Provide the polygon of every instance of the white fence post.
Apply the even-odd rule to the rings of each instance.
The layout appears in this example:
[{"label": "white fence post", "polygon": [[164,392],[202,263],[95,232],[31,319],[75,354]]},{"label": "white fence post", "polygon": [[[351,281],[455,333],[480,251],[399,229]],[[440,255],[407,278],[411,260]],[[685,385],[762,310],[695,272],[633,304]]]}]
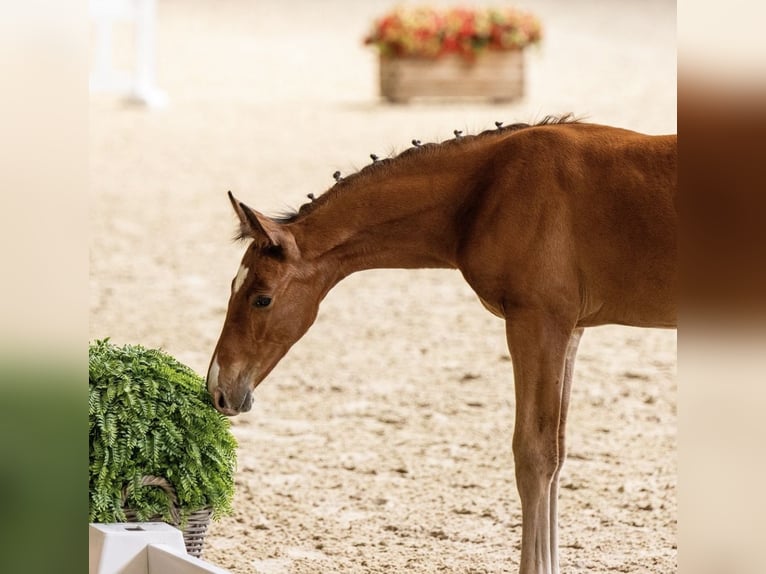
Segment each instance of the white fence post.
[{"label": "white fence post", "polygon": [[[90,91],[95,92],[107,92],[121,94],[152,107],[160,107],[167,104],[167,95],[156,86],[155,72],[156,0],[90,0],[90,14],[96,29],[94,68],[90,77]],[[135,51],[135,63],[132,74],[115,70],[112,61],[112,28],[115,20],[132,20],[134,25]]]}]

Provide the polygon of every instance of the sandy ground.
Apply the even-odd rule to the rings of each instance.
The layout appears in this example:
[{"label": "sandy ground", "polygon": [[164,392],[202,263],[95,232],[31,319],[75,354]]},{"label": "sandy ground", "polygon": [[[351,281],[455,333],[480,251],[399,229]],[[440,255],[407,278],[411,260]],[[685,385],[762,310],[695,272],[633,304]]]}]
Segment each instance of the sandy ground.
[{"label": "sandy ground", "polygon": [[[450,138],[453,128],[473,132],[492,127],[494,121],[532,121],[546,114],[572,111],[596,121],[652,133],[676,132],[674,2],[529,1],[545,24],[546,44],[528,54],[527,97],[501,107],[473,102],[387,106],[377,99],[375,56],[359,42],[373,18],[389,6],[388,2],[274,2],[159,0],[158,75],[172,102],[164,111],[148,111],[102,95],[91,101],[91,336],[162,347],[203,374],[221,327],[231,281],[243,250],[229,242],[235,223],[224,193],[229,189],[267,213],[302,204],[306,194],[326,190],[336,169],[347,173],[367,163],[368,154],[404,149],[412,138],[430,141]],[[515,572],[521,531],[512,457],[513,379],[501,321],[485,311],[457,272],[438,271],[371,271],[350,277],[328,295],[315,325],[257,390],[254,410],[233,420],[240,447],[234,515],[211,526],[204,557],[237,573],[394,572]],[[607,326],[587,331],[581,346],[573,391],[569,431],[570,457],[562,475],[561,520],[563,572],[670,572],[676,570],[676,332]]]}]

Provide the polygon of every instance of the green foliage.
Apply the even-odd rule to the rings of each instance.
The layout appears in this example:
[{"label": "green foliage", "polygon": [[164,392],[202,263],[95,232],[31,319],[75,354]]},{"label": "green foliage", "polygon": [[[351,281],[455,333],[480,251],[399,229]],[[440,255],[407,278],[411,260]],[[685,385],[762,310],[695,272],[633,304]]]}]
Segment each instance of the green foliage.
[{"label": "green foliage", "polygon": [[161,488],[140,487],[140,479],[147,474],[166,478],[175,487],[183,523],[191,512],[211,505],[214,518],[231,512],[236,460],[236,442],[230,431],[230,422],[214,409],[202,378],[190,369],[162,351],[129,345],[117,348],[106,339],[89,344],[89,436],[90,440],[89,481],[90,500],[89,517],[90,522],[117,522],[126,520],[123,510],[123,489],[132,484],[124,507],[136,510],[139,521],[161,514],[164,520],[171,521],[168,497]]}]

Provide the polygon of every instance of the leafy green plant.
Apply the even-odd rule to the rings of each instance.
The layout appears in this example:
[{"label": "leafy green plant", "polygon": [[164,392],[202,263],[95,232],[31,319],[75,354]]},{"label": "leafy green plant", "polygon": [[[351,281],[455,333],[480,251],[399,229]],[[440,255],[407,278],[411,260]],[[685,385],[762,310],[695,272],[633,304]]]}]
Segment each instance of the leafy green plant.
[{"label": "leafy green plant", "polygon": [[213,508],[213,519],[230,512],[234,488],[234,473],[236,462],[236,442],[230,431],[230,422],[214,409],[203,379],[186,366],[164,352],[133,345],[115,346],[106,339],[89,344],[89,437],[90,441],[89,480],[90,497],[89,518],[90,522],[117,522],[126,520],[123,508],[135,509],[139,521],[158,515],[171,522],[168,496],[161,488],[140,487],[141,478],[147,474],[166,478],[176,490],[182,523],[193,512],[209,506]]}]

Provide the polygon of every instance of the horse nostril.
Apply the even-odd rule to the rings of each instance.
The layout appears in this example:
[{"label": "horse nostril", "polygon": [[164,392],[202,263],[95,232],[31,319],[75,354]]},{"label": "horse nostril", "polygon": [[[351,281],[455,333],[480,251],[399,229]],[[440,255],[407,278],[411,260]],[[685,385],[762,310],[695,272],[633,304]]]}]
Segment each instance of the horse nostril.
[{"label": "horse nostril", "polygon": [[215,404],[218,409],[223,411],[227,409],[226,401],[223,393],[217,388],[214,393],[214,400]]},{"label": "horse nostril", "polygon": [[250,410],[252,406],[253,402],[252,390],[248,388],[247,392],[243,398],[242,402],[238,410],[241,412],[246,412]]}]

